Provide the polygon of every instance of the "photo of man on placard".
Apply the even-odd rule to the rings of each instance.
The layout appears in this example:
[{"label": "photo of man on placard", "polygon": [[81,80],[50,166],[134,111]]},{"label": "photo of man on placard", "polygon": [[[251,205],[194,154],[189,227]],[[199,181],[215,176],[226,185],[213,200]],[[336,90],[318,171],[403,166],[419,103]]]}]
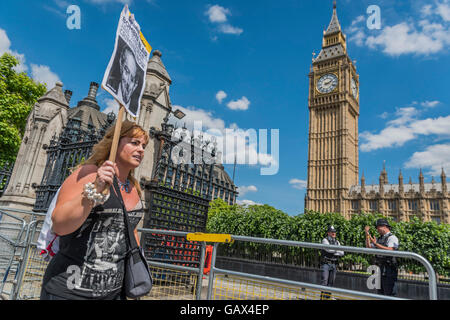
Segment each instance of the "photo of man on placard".
[{"label": "photo of man on placard", "polygon": [[116,54],[109,74],[107,80],[106,86],[116,95],[119,102],[123,102],[123,104],[128,110],[134,114],[136,114],[138,108],[139,98],[143,85],[142,81],[143,77],[143,72],[136,62],[135,56],[130,48],[119,35]]}]

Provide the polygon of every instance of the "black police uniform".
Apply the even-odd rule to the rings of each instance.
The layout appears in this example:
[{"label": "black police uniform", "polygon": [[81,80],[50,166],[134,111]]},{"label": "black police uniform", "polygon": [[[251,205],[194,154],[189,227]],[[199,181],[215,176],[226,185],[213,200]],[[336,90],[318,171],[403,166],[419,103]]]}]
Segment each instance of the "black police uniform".
[{"label": "black police uniform", "polygon": [[[378,289],[378,294],[393,296],[397,295],[396,284],[398,276],[398,270],[396,258],[392,257],[377,255],[375,261],[376,265],[380,268],[381,278],[381,289]],[[390,232],[386,234],[377,238],[377,243],[387,247],[389,238],[394,235]],[[394,250],[398,250],[395,247]]]},{"label": "black police uniform", "polygon": [[[333,286],[335,279],[337,270],[336,265],[340,256],[344,255],[342,251],[330,250],[321,250],[321,286]],[[332,237],[328,236],[322,240],[322,244],[340,245],[337,239]],[[330,292],[321,292],[321,300],[332,297]],[[337,232],[333,227],[329,227],[327,232]]]},{"label": "black police uniform", "polygon": [[[375,264],[380,268],[381,278],[381,288],[377,290],[377,293],[383,295],[395,296],[397,292],[396,284],[398,276],[398,271],[397,262],[395,257],[384,256],[380,255],[375,255]],[[388,247],[388,243],[390,238],[395,237],[390,231],[384,235],[377,238],[377,243],[383,246]],[[386,219],[378,219],[376,222],[376,227],[381,226],[386,226],[390,229],[391,227]],[[395,247],[394,250],[398,250],[398,239]]]}]

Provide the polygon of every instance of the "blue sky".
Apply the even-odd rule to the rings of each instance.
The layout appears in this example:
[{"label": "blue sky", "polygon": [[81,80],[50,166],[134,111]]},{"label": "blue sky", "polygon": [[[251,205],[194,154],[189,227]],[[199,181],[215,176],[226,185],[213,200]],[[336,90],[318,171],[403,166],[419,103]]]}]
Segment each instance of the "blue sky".
[{"label": "blue sky", "polygon": [[[124,3],[128,3],[149,43],[162,52],[162,59],[173,81],[170,91],[172,104],[188,112],[187,120],[200,119],[207,128],[262,129],[279,129],[279,169],[276,175],[261,176],[260,170],[270,157],[261,157],[260,165],[237,165],[235,182],[241,189],[239,200],[248,203],[267,203],[292,215],[303,213],[308,153],[308,76],[313,51],[320,53],[323,29],[331,22],[332,0],[283,0],[279,1],[229,0],[225,1],[99,0],[49,0],[45,1],[3,0],[0,15],[0,52],[11,52],[22,60],[21,68],[36,80],[51,83],[61,79],[65,88],[73,91],[72,106],[86,96],[91,80],[100,83],[112,52],[118,19]],[[338,17],[347,39],[349,56],[355,61],[360,77],[359,160],[360,174],[364,171],[367,183],[377,183],[384,159],[390,183],[396,183],[400,167],[406,180],[418,181],[419,168],[423,169],[427,183],[433,175],[438,182],[442,166],[450,177],[450,89],[450,63],[448,51],[450,44],[450,0],[415,1],[341,0],[337,2]],[[72,4],[78,5],[81,11],[81,30],[68,30],[66,8]],[[370,5],[378,5],[381,15],[381,29],[369,29],[366,22],[370,15],[366,11]],[[101,90],[97,99],[104,109],[111,105],[111,97]],[[232,165],[226,165],[227,170],[232,176]],[[222,90],[226,95],[216,96]]]}]

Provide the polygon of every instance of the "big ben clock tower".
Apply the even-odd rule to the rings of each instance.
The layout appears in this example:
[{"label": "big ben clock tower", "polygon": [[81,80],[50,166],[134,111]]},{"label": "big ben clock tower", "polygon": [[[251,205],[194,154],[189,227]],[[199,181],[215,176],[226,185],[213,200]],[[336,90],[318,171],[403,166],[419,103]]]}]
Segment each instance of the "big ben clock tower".
[{"label": "big ben clock tower", "polygon": [[312,67],[309,77],[309,141],[307,191],[305,198],[305,209],[324,213],[331,212],[346,213],[348,202],[344,201],[350,187],[358,184],[358,129],[359,107],[359,77],[356,72],[356,68],[347,54],[346,38],[342,31],[337,15],[336,6],[334,1],[332,18],[328,28],[323,35],[322,49],[317,57],[313,58]]}]

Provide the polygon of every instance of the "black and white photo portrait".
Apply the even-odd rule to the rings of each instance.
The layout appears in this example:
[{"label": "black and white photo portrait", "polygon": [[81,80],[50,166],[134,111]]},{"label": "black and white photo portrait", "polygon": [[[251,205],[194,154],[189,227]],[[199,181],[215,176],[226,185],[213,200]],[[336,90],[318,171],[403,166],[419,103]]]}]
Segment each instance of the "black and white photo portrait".
[{"label": "black and white photo portrait", "polygon": [[119,36],[117,50],[114,61],[107,80],[106,86],[113,91],[118,98],[117,100],[122,102],[122,103],[131,113],[136,114],[138,107],[141,92],[143,85],[142,80],[143,70],[140,69],[136,62],[135,56],[129,46],[125,43],[121,37]]},{"label": "black and white photo portrait", "polygon": [[139,26],[132,15],[131,16],[126,5],[122,13],[119,23],[113,55],[109,63],[101,86],[112,95],[119,103],[123,105],[130,114],[135,117],[139,116],[140,102],[145,86],[145,72],[150,54],[151,47],[149,50],[142,41]]}]

